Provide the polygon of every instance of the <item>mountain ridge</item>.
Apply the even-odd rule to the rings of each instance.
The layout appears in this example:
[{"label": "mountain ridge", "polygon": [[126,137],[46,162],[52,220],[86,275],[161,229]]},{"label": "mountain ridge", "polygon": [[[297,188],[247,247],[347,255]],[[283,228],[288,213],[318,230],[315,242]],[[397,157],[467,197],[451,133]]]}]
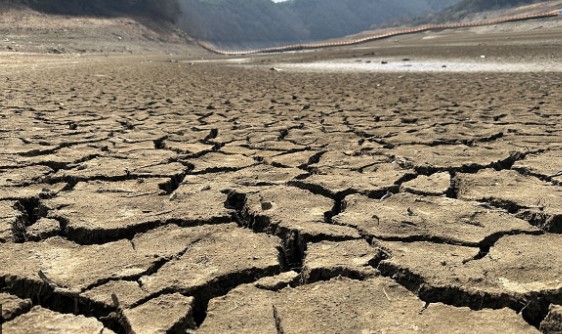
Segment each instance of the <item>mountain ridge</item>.
[{"label": "mountain ridge", "polygon": [[443,9],[461,0],[294,0],[278,3],[274,3],[268,0],[180,0],[183,15],[177,23],[195,38],[208,41],[218,45],[226,45],[240,43],[259,44],[276,44],[289,42],[321,40],[345,36],[365,30],[375,25],[400,18],[411,18],[424,15],[430,12]]},{"label": "mountain ridge", "polygon": [[537,0],[351,0],[290,0],[285,2],[275,3],[270,0],[78,0],[0,0],[0,10],[16,6],[24,6],[43,13],[75,16],[116,17],[127,16],[141,22],[145,16],[151,24],[150,29],[158,29],[158,21],[176,25],[196,40],[205,41],[226,49],[231,48],[257,48],[338,38],[385,26],[405,25],[462,20],[468,13],[537,2]]}]

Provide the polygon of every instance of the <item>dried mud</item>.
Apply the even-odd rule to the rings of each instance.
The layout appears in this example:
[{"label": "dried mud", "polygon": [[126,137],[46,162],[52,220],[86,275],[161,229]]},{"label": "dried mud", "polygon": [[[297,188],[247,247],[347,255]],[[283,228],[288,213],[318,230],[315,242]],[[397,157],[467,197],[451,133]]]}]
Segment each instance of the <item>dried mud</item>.
[{"label": "dried mud", "polygon": [[[556,333],[561,330],[562,280],[561,244],[562,80],[560,73],[296,73],[269,70],[267,66],[239,65],[228,62],[171,62],[164,56],[119,56],[79,59],[70,63],[47,56],[21,55],[28,61],[35,59],[44,66],[28,68],[3,62],[0,83],[0,294],[5,333],[177,333],[197,331],[203,333],[445,333]],[[283,61],[283,55],[252,59],[253,63]]]}]

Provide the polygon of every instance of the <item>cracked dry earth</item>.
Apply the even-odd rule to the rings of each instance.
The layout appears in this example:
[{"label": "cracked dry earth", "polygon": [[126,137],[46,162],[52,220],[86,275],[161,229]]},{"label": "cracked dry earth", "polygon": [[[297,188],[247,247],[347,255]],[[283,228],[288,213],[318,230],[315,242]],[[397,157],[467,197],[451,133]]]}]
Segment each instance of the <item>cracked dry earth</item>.
[{"label": "cracked dry earth", "polygon": [[188,66],[159,58],[112,58],[79,62],[71,66],[4,73],[0,78],[0,294],[5,333],[419,333],[560,333],[562,329],[562,88],[562,78],[556,73],[526,74],[322,74],[290,73],[203,63]]}]

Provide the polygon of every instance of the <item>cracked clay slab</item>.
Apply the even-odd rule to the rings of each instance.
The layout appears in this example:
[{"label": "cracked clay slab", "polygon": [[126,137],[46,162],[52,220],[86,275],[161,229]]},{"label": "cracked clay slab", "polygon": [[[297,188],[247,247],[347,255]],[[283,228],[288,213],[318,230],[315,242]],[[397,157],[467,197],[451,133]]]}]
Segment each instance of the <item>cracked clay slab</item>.
[{"label": "cracked clay slab", "polygon": [[352,226],[358,229],[363,233],[382,240],[435,240],[448,243],[470,245],[474,246],[489,244],[503,235],[517,233],[530,233],[537,234],[541,231],[523,220],[516,218],[501,210],[489,209],[480,206],[476,203],[441,197],[426,197],[405,193],[399,193],[388,198],[383,201],[369,198],[361,195],[350,195],[344,200],[342,213],[333,218],[334,222],[346,226]]},{"label": "cracked clay slab", "polygon": [[320,174],[314,174],[305,179],[292,182],[294,184],[302,188],[307,189],[332,197],[340,196],[341,194],[360,193],[372,197],[381,197],[390,189],[397,188],[396,184],[405,177],[413,175],[413,171],[408,169],[404,169],[393,163],[383,163],[373,166],[368,170],[362,173],[343,169],[333,169],[325,170]]},{"label": "cracked clay slab", "polygon": [[298,188],[285,186],[263,188],[246,194],[246,198],[243,209],[244,214],[248,216],[250,227],[255,230],[278,231],[295,231],[310,239],[326,238],[335,239],[355,239],[360,237],[357,231],[349,227],[336,225],[325,222],[326,215],[330,213],[334,204],[333,200]]},{"label": "cracked clay slab", "polygon": [[409,291],[388,278],[377,277],[361,281],[344,278],[291,288],[286,288],[277,292],[260,289],[252,285],[243,285],[229,292],[226,296],[216,298],[210,301],[207,317],[198,331],[198,333],[304,333],[455,333],[507,333],[512,334],[539,333],[536,329],[526,323],[513,311],[509,309],[473,311],[467,308],[458,308],[438,303],[432,304],[425,308],[425,304]]},{"label": "cracked clay slab", "polygon": [[370,246],[365,240],[350,240],[337,242],[324,241],[316,243],[308,243],[302,273],[303,280],[307,282],[314,282],[320,280],[326,280],[341,275],[347,277],[358,278],[364,278],[374,276],[377,272],[372,266],[376,260],[383,255],[380,249]]},{"label": "cracked clay slab", "polygon": [[516,212],[518,216],[531,222],[549,232],[562,233],[562,188],[542,181],[532,176],[525,176],[513,170],[496,171],[491,169],[486,169],[474,174],[458,174],[456,178],[459,198],[465,200],[473,200],[490,203],[501,207],[505,207]]},{"label": "cracked clay slab", "polygon": [[421,175],[414,179],[410,181],[406,182],[401,185],[400,190],[420,195],[439,196],[445,195],[451,187],[451,177],[450,173],[446,172],[442,172],[440,173],[436,173],[429,176]]},{"label": "cracked clay slab", "polygon": [[234,283],[238,280],[244,280],[279,272],[281,267],[279,260],[281,240],[275,237],[264,234],[255,234],[249,230],[239,229],[236,225],[231,224],[217,227],[213,233],[194,241],[183,252],[164,264],[156,273],[149,275],[144,275],[140,280],[144,289],[153,294],[171,290],[187,293],[203,287],[207,287],[214,282],[222,282],[223,287]]},{"label": "cracked clay slab", "polygon": [[120,188],[118,183],[100,182],[82,185],[53,199],[45,201],[44,205],[49,211],[47,217],[64,222],[64,231],[70,239],[80,243],[98,243],[120,239],[148,229],[167,224],[173,223],[190,226],[202,224],[217,224],[230,222],[230,211],[224,207],[225,195],[218,193],[204,191],[187,193],[180,190],[177,196],[172,197],[158,193],[156,186],[146,192],[139,189],[146,181],[139,185],[134,181],[126,181]]},{"label": "cracked clay slab", "polygon": [[507,145],[497,145],[493,146],[487,145],[478,146],[454,145],[441,145],[436,147],[423,145],[401,145],[390,150],[391,154],[395,155],[409,162],[418,169],[443,171],[450,170],[459,170],[486,167],[499,164],[509,159],[514,154]]},{"label": "cracked clay slab", "polygon": [[0,305],[2,305],[2,312],[0,315],[4,321],[9,321],[23,313],[27,312],[32,308],[32,303],[30,299],[22,299],[10,294],[4,293],[0,293]]},{"label": "cracked clay slab", "polygon": [[0,243],[14,241],[16,237],[14,234],[14,225],[25,226],[25,215],[22,211],[18,210],[18,202],[14,201],[0,201]]},{"label": "cracked clay slab", "polygon": [[[56,286],[76,294],[106,283],[108,280],[129,279],[139,278],[143,275],[151,272],[172,258],[186,251],[192,244],[204,239],[211,244],[215,235],[223,237],[237,229],[236,225],[228,224],[217,226],[202,226],[190,228],[181,228],[175,225],[161,227],[135,236],[132,240],[123,239],[118,241],[101,244],[89,245],[79,245],[73,242],[57,237],[51,238],[37,243],[29,242],[21,244],[7,244],[0,248],[0,277],[6,281],[8,286],[18,287],[26,282],[28,289],[24,293],[34,293],[32,288],[39,289],[43,284],[42,280],[38,273],[42,271],[47,278]],[[272,236],[271,253],[275,254],[274,260],[278,260],[275,240]],[[253,234],[248,231],[238,233],[242,237],[246,237],[247,241],[251,242]]]},{"label": "cracked clay slab", "polygon": [[77,316],[70,314],[62,314],[36,306],[29,312],[14,319],[4,324],[3,330],[7,333],[20,334],[54,334],[58,333],[79,334],[110,334],[114,332],[104,327],[104,325],[95,318],[87,318],[83,316]]},{"label": "cracked clay slab", "polygon": [[390,253],[390,258],[381,262],[378,269],[386,275],[392,276],[405,284],[421,285],[420,295],[432,299],[447,300],[451,303],[460,303],[486,307],[502,305],[521,308],[526,305],[526,300],[532,300],[539,297],[546,300],[559,300],[562,287],[562,260],[559,254],[562,237],[555,234],[535,235],[522,235],[506,236],[497,241],[486,254],[481,254],[479,248],[424,242],[405,243],[401,242],[379,242],[378,244]]},{"label": "cracked clay slab", "polygon": [[188,329],[193,329],[195,326],[193,319],[192,312],[193,297],[186,297],[178,293],[166,294],[150,300],[145,303],[134,308],[125,310],[123,315],[127,320],[131,330],[136,334],[175,333],[185,332]]}]

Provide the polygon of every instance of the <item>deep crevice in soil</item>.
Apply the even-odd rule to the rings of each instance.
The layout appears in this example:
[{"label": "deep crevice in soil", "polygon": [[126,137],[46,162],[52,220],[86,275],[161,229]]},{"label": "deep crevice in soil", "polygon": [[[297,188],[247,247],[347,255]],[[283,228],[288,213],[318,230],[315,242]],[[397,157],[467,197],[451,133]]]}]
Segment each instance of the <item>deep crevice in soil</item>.
[{"label": "deep crevice in soil", "polygon": [[306,249],[306,243],[302,235],[299,231],[292,231],[287,229],[279,228],[275,225],[271,225],[267,217],[255,217],[250,214],[246,207],[246,195],[241,193],[233,192],[229,192],[225,206],[233,211],[233,220],[243,227],[248,228],[257,233],[266,233],[271,235],[275,235],[282,239],[283,243],[283,248],[282,257],[284,269],[301,272],[303,260]]},{"label": "deep crevice in soil", "polygon": [[61,225],[61,230],[64,237],[68,240],[81,245],[86,245],[103,244],[118,241],[124,239],[133,239],[137,234],[144,233],[162,226],[174,224],[180,227],[193,227],[207,225],[227,224],[231,222],[230,218],[226,217],[214,217],[209,220],[191,220],[172,218],[170,219],[146,221],[132,226],[126,226],[109,229],[94,230],[81,227],[72,227],[64,217],[53,216],[51,218],[59,221]]},{"label": "deep crevice in soil", "polygon": [[102,308],[82,302],[77,293],[62,291],[58,291],[44,282],[36,280],[30,280],[13,277],[0,277],[0,290],[8,292],[22,299],[30,299],[34,306],[39,306],[59,313],[66,314],[82,315],[88,317],[94,317],[103,323],[105,327],[112,330],[118,334],[125,334],[126,331],[112,314],[115,310],[110,308],[102,307]]},{"label": "deep crevice in soil", "polygon": [[391,278],[401,285],[417,295],[423,301],[429,303],[442,303],[457,307],[468,307],[473,310],[510,308],[518,313],[522,314],[523,318],[530,324],[538,328],[541,322],[546,316],[548,312],[548,306],[552,300],[562,300],[562,294],[545,297],[538,296],[522,297],[517,297],[503,293],[494,294],[476,290],[466,290],[459,286],[452,285],[435,287],[425,282],[422,277],[413,273],[406,268],[402,268],[384,260],[378,264],[377,268],[383,276]]}]

